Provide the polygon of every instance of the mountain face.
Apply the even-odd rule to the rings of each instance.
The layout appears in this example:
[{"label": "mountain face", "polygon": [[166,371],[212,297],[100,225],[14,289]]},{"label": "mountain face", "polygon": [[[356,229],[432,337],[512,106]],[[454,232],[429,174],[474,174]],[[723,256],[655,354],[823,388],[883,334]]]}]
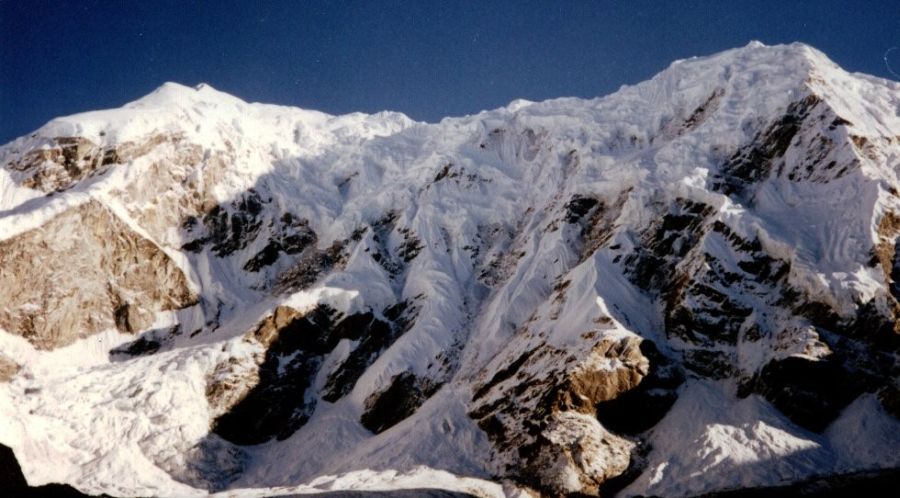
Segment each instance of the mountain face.
[{"label": "mountain face", "polygon": [[649,81],[594,100],[515,101],[506,108],[425,125],[396,113],[337,115],[245,102],[204,85],[192,89],[171,83],[122,108],[60,118],[0,149],[0,444],[11,447],[29,484],[66,483],[86,493],[120,496],[263,496],[324,489],[442,489],[484,496],[595,494],[690,496],[738,488],[791,484],[817,477],[900,467],[900,125],[900,84],[842,70],[808,45],[750,46],[707,57],[678,61]]}]

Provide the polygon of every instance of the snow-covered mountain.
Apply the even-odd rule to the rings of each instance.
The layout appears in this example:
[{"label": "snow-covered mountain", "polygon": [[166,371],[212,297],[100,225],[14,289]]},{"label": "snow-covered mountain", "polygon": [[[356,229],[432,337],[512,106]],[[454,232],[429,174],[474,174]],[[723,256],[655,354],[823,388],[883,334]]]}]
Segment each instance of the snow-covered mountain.
[{"label": "snow-covered mountain", "polygon": [[62,117],[0,148],[0,442],[12,449],[29,484],[68,483],[86,493],[122,496],[262,496],[330,489],[446,489],[483,496],[590,494],[689,496],[728,489],[790,483],[815,476],[900,467],[900,247],[900,84],[842,70],[811,46],[753,44],[712,56],[678,61],[651,80],[595,100],[516,101],[504,108],[426,125],[396,113],[338,115],[246,102],[203,85],[193,88],[170,83],[123,108]]}]

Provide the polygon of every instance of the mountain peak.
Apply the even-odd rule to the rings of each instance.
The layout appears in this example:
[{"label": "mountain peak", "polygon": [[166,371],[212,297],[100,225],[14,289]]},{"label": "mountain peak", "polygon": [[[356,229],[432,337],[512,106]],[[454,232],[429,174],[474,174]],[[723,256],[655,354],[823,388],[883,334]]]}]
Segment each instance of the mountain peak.
[{"label": "mountain peak", "polygon": [[806,74],[814,67],[821,64],[835,66],[826,55],[806,44],[799,42],[787,44],[767,45],[755,40],[744,46],[716,53],[711,55],[694,57],[674,61],[669,68],[685,65],[694,70],[696,66],[712,65],[731,68],[733,72],[738,70],[749,71],[757,71],[761,70],[770,73],[774,76],[785,76],[790,77],[800,74]]},{"label": "mountain peak", "polygon": [[246,102],[228,93],[217,90],[207,83],[201,83],[192,87],[175,82],[165,82],[153,91],[137,100],[126,105],[126,107],[164,107],[172,105],[185,106],[192,106],[200,103],[211,104],[236,105],[246,104]]}]

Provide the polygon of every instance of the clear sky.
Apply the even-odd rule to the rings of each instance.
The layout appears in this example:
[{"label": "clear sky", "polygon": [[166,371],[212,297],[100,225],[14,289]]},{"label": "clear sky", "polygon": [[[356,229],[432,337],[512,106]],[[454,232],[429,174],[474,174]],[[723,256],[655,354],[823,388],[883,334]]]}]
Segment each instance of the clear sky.
[{"label": "clear sky", "polygon": [[[900,43],[900,1],[621,1],[352,1],[211,1],[165,0],[134,1],[0,0],[0,144],[31,131],[55,116],[120,105],[146,94],[167,80],[192,85],[203,82],[247,100],[293,105],[333,113],[394,109],[426,122],[501,106],[516,98],[535,100],[564,96],[596,97],[648,78],[676,59],[712,53],[758,40],[768,44],[802,41],[818,47],[844,68],[894,79],[885,62],[885,53]],[[894,72],[900,73],[900,48],[887,54]]]}]

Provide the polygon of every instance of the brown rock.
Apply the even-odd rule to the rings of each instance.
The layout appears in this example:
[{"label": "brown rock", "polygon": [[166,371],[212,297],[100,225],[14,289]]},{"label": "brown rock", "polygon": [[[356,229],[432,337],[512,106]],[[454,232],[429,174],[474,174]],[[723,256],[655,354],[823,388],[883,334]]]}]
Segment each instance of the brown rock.
[{"label": "brown rock", "polygon": [[27,152],[19,158],[7,164],[8,169],[16,173],[15,178],[23,186],[45,192],[56,192],[68,189],[85,179],[105,173],[112,166],[125,163],[137,157],[144,155],[157,146],[168,141],[179,141],[181,137],[174,137],[159,134],[150,136],[138,143],[126,142],[110,146],[102,146],[82,137],[54,137],[52,146]]},{"label": "brown rock", "polygon": [[525,348],[526,352],[497,370],[488,382],[476,389],[473,409],[470,414],[491,439],[502,468],[497,472],[553,495],[572,493],[596,494],[603,482],[627,471],[636,442],[609,432],[598,422],[596,408],[599,403],[614,399],[637,387],[650,370],[649,360],[640,352],[641,338],[634,336],[620,337],[602,337],[580,358],[545,344]]},{"label": "brown rock", "polygon": [[218,365],[208,380],[206,393],[212,412],[217,415],[213,424],[212,431],[228,441],[241,445],[262,443],[273,438],[284,440],[305,424],[315,407],[317,401],[306,396],[307,391],[318,372],[324,355],[331,351],[337,342],[331,335],[338,312],[327,306],[321,305],[305,314],[281,305],[245,335],[247,340],[261,345],[265,352],[257,356],[255,365],[232,361]]},{"label": "brown rock", "polygon": [[0,354],[0,382],[7,382],[13,378],[17,374],[21,367],[11,359],[4,355]]},{"label": "brown rock", "polygon": [[105,329],[115,327],[124,332],[133,332],[149,327],[156,312],[181,308],[195,303],[197,298],[189,287],[186,276],[163,251],[151,241],[134,232],[107,208],[97,201],[91,201],[59,215],[37,228],[0,242],[0,304],[0,327],[12,333],[23,336],[39,349],[51,349],[66,345]]}]

